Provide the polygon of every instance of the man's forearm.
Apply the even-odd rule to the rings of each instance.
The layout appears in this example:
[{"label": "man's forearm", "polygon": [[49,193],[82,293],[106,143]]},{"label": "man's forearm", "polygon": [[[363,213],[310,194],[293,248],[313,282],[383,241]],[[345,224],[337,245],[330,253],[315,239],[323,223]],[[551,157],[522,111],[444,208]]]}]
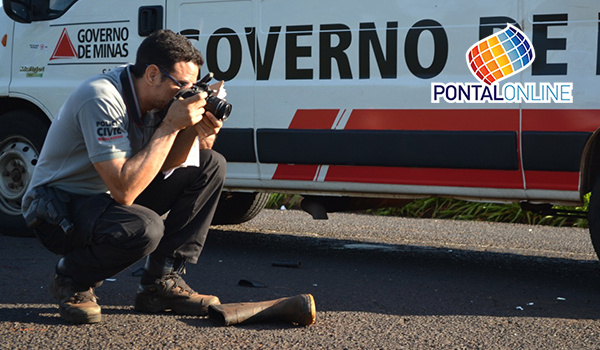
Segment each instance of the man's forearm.
[{"label": "man's forearm", "polygon": [[131,205],[139,195],[153,180],[160,171],[177,136],[178,132],[161,126],[156,131],[149,142],[145,147],[132,157],[128,159],[119,159],[97,163],[94,165],[116,201],[125,205]]},{"label": "man's forearm", "polygon": [[172,169],[184,163],[188,157],[190,151],[196,139],[198,137],[200,149],[211,149],[216,139],[216,135],[205,136],[198,131],[199,128],[193,127],[189,127],[181,131],[180,131],[169,153],[161,170],[164,171]]},{"label": "man's forearm", "polygon": [[196,138],[198,136],[194,128],[189,127],[185,129],[180,131],[175,141],[172,146],[168,155],[163,165],[161,170],[164,171],[175,168],[185,162]]}]

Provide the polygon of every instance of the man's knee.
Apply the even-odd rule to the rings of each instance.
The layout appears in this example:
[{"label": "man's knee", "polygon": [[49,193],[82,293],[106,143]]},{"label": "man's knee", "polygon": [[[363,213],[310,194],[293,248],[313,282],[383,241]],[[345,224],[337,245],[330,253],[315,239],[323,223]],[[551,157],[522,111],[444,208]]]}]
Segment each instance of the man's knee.
[{"label": "man's knee", "polygon": [[204,167],[210,171],[213,172],[215,177],[220,179],[224,179],[226,174],[226,160],[224,156],[217,152],[211,149],[205,149],[201,150],[201,154],[200,159],[205,162]]},{"label": "man's knee", "polygon": [[143,249],[143,255],[146,255],[154,251],[163,237],[165,229],[164,225],[164,221],[160,216],[150,209],[144,208],[147,212],[141,218],[140,229],[138,232],[138,241],[139,247]]},{"label": "man's knee", "polygon": [[[118,246],[129,251],[133,254],[138,254],[143,256],[155,250],[164,234],[164,221],[157,213],[145,207],[135,204],[131,206],[124,206],[118,205],[109,209],[101,218],[96,226],[96,234],[99,234],[100,240],[115,246]],[[104,241],[108,238],[108,242]]]}]

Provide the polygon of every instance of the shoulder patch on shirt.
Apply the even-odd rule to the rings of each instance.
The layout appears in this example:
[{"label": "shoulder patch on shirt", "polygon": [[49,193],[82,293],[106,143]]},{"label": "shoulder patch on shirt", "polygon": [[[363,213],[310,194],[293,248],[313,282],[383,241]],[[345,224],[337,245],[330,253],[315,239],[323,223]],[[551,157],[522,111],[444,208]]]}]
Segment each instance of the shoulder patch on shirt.
[{"label": "shoulder patch on shirt", "polygon": [[119,121],[113,120],[104,120],[102,121],[96,121],[96,132],[98,141],[109,141],[117,139],[123,138],[125,133],[124,129],[121,127],[123,126]]}]

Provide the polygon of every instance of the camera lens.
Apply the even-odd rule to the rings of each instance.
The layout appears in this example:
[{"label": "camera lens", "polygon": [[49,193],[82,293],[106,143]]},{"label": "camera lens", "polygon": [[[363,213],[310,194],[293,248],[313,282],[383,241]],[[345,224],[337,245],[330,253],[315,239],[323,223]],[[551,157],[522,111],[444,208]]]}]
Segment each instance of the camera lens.
[{"label": "camera lens", "polygon": [[232,105],[221,99],[217,97],[213,96],[209,96],[206,100],[206,104],[205,109],[213,114],[218,119],[224,121],[228,118],[230,114],[232,109]]}]

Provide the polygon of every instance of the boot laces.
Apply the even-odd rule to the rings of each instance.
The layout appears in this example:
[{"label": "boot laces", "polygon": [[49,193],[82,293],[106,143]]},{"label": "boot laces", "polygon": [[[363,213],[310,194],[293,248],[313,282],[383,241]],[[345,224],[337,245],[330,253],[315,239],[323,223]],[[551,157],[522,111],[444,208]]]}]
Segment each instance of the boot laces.
[{"label": "boot laces", "polygon": [[184,280],[179,273],[175,272],[164,276],[163,279],[166,281],[172,281],[173,285],[170,288],[171,290],[180,292],[181,293],[187,293],[190,295],[196,294],[196,293]]},{"label": "boot laces", "polygon": [[77,292],[73,292],[71,299],[73,303],[78,304],[88,302],[95,302],[99,299],[98,298],[95,294],[93,289],[90,288],[89,290],[85,291]]}]

